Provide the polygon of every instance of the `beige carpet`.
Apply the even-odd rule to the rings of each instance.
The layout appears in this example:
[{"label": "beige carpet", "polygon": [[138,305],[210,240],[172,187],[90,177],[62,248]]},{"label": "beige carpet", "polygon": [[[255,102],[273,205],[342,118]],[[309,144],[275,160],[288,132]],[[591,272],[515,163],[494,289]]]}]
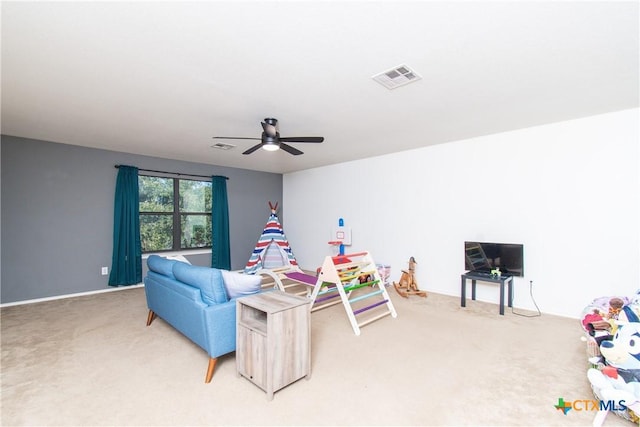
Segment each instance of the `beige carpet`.
[{"label": "beige carpet", "polygon": [[[363,328],[361,336],[355,337],[341,305],[312,313],[312,377],[308,380],[302,379],[276,393],[273,401],[267,401],[265,393],[242,377],[236,377],[234,353],[220,359],[211,384],[204,383],[208,357],[206,353],[159,319],[146,328],[147,311],[143,288],[5,308],[1,309],[1,358],[2,425],[534,425],[557,426],[590,425],[595,412],[570,410],[567,416],[553,407],[561,396],[566,401],[593,399],[585,374],[587,363],[584,343],[580,341],[581,330],[576,320],[550,316],[524,318],[509,312],[499,317],[497,305],[471,301],[462,309],[457,298],[433,294],[425,298],[402,299],[390,289],[399,317],[386,317]],[[633,425],[611,413],[604,426]]]}]

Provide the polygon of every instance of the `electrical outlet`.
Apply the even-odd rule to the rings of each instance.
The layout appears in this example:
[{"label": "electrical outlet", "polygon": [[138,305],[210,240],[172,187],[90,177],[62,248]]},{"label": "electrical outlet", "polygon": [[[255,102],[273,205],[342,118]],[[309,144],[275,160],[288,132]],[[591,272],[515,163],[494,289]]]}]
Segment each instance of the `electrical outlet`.
[{"label": "electrical outlet", "polygon": [[101,270],[101,274],[104,275],[108,275],[108,267],[102,267]]}]

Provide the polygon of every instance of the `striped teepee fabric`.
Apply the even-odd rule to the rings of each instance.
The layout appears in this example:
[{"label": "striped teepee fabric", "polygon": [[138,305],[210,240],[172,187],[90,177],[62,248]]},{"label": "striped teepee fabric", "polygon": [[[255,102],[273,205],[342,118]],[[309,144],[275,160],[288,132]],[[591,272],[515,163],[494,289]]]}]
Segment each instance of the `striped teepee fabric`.
[{"label": "striped teepee fabric", "polygon": [[245,273],[250,274],[254,273],[262,268],[274,268],[289,265],[298,265],[285,234],[277,216],[275,208],[272,207],[270,216],[244,270]]}]

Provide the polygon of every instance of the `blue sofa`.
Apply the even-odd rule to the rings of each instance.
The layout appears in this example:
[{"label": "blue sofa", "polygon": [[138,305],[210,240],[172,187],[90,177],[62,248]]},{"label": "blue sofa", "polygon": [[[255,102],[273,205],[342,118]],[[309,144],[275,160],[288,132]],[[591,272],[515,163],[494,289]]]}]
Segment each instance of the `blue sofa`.
[{"label": "blue sofa", "polygon": [[205,380],[206,384],[211,381],[217,358],[222,355],[235,351],[236,347],[236,297],[260,292],[262,279],[260,275],[245,275],[240,273],[193,265],[176,260],[164,258],[157,255],[152,255],[147,259],[148,273],[144,279],[146,299],[149,310],[147,321],[147,326],[151,325],[156,316],[161,318],[207,352],[210,358]]}]

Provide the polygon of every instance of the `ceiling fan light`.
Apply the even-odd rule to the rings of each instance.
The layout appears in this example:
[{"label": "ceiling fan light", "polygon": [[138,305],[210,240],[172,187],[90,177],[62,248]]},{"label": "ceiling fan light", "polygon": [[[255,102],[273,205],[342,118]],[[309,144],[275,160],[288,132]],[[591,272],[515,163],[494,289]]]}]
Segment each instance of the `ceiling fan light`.
[{"label": "ceiling fan light", "polygon": [[262,148],[267,151],[276,151],[280,148],[278,144],[270,143],[267,143],[263,144]]}]

